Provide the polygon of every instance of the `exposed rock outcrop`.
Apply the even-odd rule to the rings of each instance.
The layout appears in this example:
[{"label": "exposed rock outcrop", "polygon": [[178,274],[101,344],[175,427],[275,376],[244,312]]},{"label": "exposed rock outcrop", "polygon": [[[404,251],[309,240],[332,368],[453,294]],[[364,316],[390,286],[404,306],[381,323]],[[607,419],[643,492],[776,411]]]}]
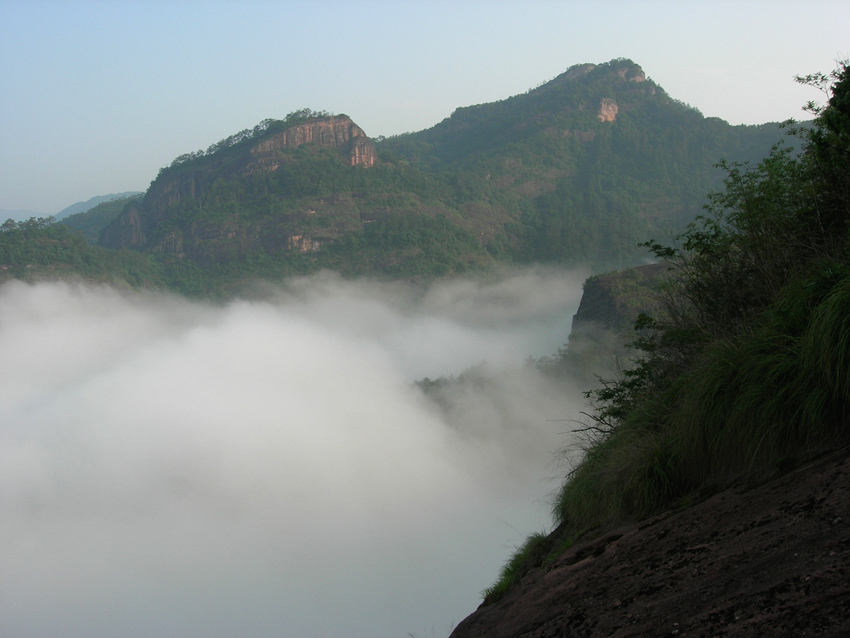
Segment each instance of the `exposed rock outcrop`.
[{"label": "exposed rock outcrop", "polygon": [[573,316],[571,334],[581,333],[591,327],[599,327],[610,331],[619,332],[630,330],[640,313],[653,314],[658,306],[655,288],[670,267],[664,263],[657,263],[637,267],[614,273],[592,277],[585,282],[583,293],[577,313]]},{"label": "exposed rock outcrop", "polygon": [[318,146],[343,150],[347,155],[352,166],[372,167],[376,161],[376,152],[373,144],[362,129],[347,116],[332,116],[319,119],[289,128],[263,141],[252,148],[250,152],[255,157],[262,157],[276,150],[290,150],[305,144],[314,144]]},{"label": "exposed rock outcrop", "polygon": [[643,82],[647,80],[644,72],[639,65],[633,65],[630,67],[623,67],[616,72],[624,79],[634,82]]},{"label": "exposed rock outcrop", "polygon": [[377,161],[376,151],[373,142],[365,137],[358,136],[352,139],[350,143],[349,159],[352,166],[359,166],[370,167],[374,166]]},{"label": "exposed rock outcrop", "polygon": [[566,72],[564,72],[561,77],[565,80],[572,80],[587,74],[596,68],[597,64],[588,63],[571,66]]},{"label": "exposed rock outcrop", "polygon": [[615,121],[619,108],[616,101],[610,98],[603,98],[600,103],[597,119],[601,122],[611,122]]},{"label": "exposed rock outcrop", "polygon": [[312,238],[308,236],[300,235],[293,235],[289,237],[288,244],[288,249],[299,252],[308,252],[320,250],[322,244],[322,240]]}]

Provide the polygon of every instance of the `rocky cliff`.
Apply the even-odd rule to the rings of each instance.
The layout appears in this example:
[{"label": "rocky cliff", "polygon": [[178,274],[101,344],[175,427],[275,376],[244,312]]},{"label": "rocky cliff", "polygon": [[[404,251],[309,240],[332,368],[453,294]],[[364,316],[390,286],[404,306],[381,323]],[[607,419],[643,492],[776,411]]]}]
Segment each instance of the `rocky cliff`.
[{"label": "rocky cliff", "polygon": [[346,156],[352,166],[373,167],[377,160],[374,145],[361,128],[355,124],[348,116],[331,116],[289,128],[259,143],[250,150],[251,155],[258,160],[269,157],[274,151],[294,149],[304,144],[315,144],[321,147],[338,149]]},{"label": "rocky cliff", "polygon": [[619,333],[629,332],[640,313],[652,314],[660,307],[656,288],[668,270],[667,264],[657,263],[640,266],[622,271],[591,277],[585,283],[582,297],[577,311],[572,320],[571,334],[583,333],[593,329],[602,329]]},{"label": "rocky cliff", "polygon": [[[175,218],[202,205],[202,199],[224,181],[245,178],[265,172],[273,172],[297,161],[292,154],[295,150],[306,146],[338,152],[349,166],[371,168],[377,164],[377,153],[372,140],[346,115],[309,118],[303,122],[231,147],[224,145],[218,152],[204,154],[163,170],[148,190],[141,205],[129,207],[101,234],[99,244],[109,248],[142,248],[155,252],[171,253],[208,263],[233,254],[262,248],[273,253],[280,250],[315,251],[335,232],[325,231],[326,237],[305,236],[302,230],[292,235],[281,221],[254,223],[248,226],[230,221],[175,223]],[[316,212],[313,208],[304,210],[302,217]],[[172,226],[168,232],[157,232],[167,226]]]}]

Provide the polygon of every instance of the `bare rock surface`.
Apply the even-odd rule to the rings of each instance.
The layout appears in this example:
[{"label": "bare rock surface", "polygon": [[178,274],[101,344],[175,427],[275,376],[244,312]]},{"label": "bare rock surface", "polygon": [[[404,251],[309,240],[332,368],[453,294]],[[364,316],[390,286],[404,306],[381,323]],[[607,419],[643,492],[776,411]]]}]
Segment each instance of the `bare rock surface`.
[{"label": "bare rock surface", "polygon": [[641,521],[575,544],[548,566],[528,572],[515,589],[495,604],[481,607],[456,628],[451,638],[543,638],[567,636],[749,636],[850,636],[850,450],[844,448],[752,489],[733,488],[722,491],[690,508]]}]

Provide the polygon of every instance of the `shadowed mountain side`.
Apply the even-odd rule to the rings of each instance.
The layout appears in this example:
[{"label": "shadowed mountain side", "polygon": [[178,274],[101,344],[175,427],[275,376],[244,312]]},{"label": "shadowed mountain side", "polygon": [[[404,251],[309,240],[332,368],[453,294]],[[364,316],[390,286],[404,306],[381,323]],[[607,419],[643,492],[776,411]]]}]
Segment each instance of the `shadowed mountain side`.
[{"label": "shadowed mountain side", "polygon": [[596,326],[619,333],[631,331],[635,321],[640,313],[651,313],[658,309],[658,286],[669,269],[669,265],[664,263],[654,263],[617,272],[590,277],[585,283],[580,305],[573,319],[571,334],[583,332],[592,326]]}]

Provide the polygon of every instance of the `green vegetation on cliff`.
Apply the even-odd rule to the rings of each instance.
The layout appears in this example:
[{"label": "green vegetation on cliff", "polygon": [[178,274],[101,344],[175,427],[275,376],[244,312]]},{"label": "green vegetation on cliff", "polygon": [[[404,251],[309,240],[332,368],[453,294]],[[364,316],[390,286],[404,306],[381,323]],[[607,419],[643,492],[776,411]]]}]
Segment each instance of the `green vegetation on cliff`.
[{"label": "green vegetation on cliff", "polygon": [[558,528],[550,537],[533,536],[503,572],[502,579],[487,592],[487,601],[500,597],[528,568],[545,563],[548,555],[583,532],[647,516],[736,481],[758,481],[784,471],[817,454],[848,443],[850,410],[850,135],[850,69],[843,63],[833,74],[808,76],[799,80],[823,88],[828,98],[826,107],[808,106],[818,116],[812,129],[802,134],[804,151],[799,157],[778,146],[757,166],[726,164],[726,189],[711,196],[706,215],[690,225],[673,248],[653,241],[646,245],[671,267],[670,287],[665,292],[665,311],[653,318],[643,315],[636,325],[638,358],[623,376],[591,394],[596,406],[586,432],[592,434],[583,459],[568,477],[553,507]]}]

